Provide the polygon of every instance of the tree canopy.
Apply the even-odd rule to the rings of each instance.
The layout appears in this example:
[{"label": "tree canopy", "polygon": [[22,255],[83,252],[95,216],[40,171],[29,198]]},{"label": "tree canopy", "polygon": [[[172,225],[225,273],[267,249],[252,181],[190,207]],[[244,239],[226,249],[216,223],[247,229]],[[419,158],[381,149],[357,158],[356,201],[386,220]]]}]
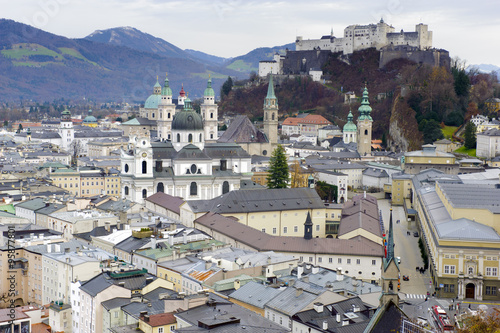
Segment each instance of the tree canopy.
[{"label": "tree canopy", "polygon": [[465,143],[464,141],[464,146],[469,149],[477,148],[476,147],[476,129],[475,125],[471,122],[468,122],[465,128],[464,135]]},{"label": "tree canopy", "polygon": [[267,185],[269,189],[282,188],[288,188],[289,174],[289,170],[285,150],[282,145],[278,145],[271,155],[270,161],[269,174],[267,178]]}]

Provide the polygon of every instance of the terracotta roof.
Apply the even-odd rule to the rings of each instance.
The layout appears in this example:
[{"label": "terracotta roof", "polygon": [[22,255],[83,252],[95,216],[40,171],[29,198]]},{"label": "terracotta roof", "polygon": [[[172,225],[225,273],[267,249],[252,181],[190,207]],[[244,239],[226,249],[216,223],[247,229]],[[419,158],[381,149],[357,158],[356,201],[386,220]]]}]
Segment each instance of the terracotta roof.
[{"label": "terracotta roof", "polygon": [[283,122],[283,125],[298,126],[299,124],[303,124],[322,125],[320,124],[326,125],[333,124],[321,115],[318,115],[310,114],[303,118],[296,118],[290,117],[286,118]]},{"label": "terracotta roof", "polygon": [[144,321],[144,317],[140,319],[152,327],[156,327],[165,325],[174,324],[176,323],[176,319],[172,313],[159,313],[161,314],[157,314],[151,315],[149,316],[149,320],[148,322]]},{"label": "terracotta roof", "polygon": [[175,197],[162,192],[158,192],[154,194],[145,199],[147,201],[151,202],[176,213],[180,215],[180,206],[184,203],[183,199],[179,197]]},{"label": "terracotta roof", "polygon": [[32,324],[31,327],[31,333],[49,333],[51,332],[51,328],[50,326],[43,323],[39,323],[37,324]]},{"label": "terracotta roof", "polygon": [[272,236],[238,222],[236,218],[223,216],[216,213],[208,213],[194,221],[196,228],[196,224],[209,228],[214,231],[227,236],[258,251],[291,252],[295,252],[325,254],[346,254],[372,256],[377,256],[381,257],[384,255],[382,245],[360,236],[352,238],[348,240],[343,239],[315,238],[308,240],[302,237],[294,237]]},{"label": "terracotta roof", "polygon": [[197,280],[202,282],[205,281],[215,273],[214,271],[210,270],[208,271],[194,271],[189,274],[189,275]]},{"label": "terracotta roof", "polygon": [[[4,322],[12,320],[11,313],[9,308],[5,308],[7,309],[0,309],[0,322]],[[20,310],[16,308],[14,308],[15,313],[14,311],[15,320],[25,319],[30,317]]]}]

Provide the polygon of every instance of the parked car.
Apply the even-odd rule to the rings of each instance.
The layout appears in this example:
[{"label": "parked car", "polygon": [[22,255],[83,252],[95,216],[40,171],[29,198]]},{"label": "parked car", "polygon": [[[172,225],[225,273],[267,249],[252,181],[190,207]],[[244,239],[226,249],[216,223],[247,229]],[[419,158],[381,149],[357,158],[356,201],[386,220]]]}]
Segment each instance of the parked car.
[{"label": "parked car", "polygon": [[396,257],[396,261],[399,265],[401,262],[401,258],[400,257]]},{"label": "parked car", "polygon": [[403,281],[409,281],[409,276],[407,275],[403,275]]},{"label": "parked car", "polygon": [[419,237],[419,235],[418,231],[415,231],[413,234],[414,237]]}]

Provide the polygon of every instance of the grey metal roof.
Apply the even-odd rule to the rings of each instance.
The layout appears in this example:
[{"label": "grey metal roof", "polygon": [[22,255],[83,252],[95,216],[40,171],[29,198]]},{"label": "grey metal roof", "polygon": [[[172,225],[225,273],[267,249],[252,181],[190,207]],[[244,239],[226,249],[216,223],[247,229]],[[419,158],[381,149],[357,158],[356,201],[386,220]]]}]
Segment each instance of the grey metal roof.
[{"label": "grey metal roof", "polygon": [[83,283],[80,289],[84,291],[88,294],[94,297],[98,294],[112,285],[119,285],[120,282],[124,282],[123,288],[131,290],[138,290],[144,288],[148,284],[156,279],[157,277],[148,273],[139,273],[135,276],[125,277],[117,279],[110,276],[110,272],[104,272],[86,282]]},{"label": "grey metal roof", "polygon": [[322,268],[321,267],[319,272],[315,274],[308,274],[309,282],[317,285],[323,287],[331,286],[331,290],[335,292],[339,292],[346,291],[351,294],[360,294],[377,293],[381,291],[382,287],[374,284],[368,283],[354,279],[348,275],[342,274],[338,274],[335,272]]},{"label": "grey metal roof", "polygon": [[211,159],[205,152],[201,150],[196,146],[192,144],[187,144],[189,145],[184,146],[177,154],[175,157],[176,160],[211,160]]},{"label": "grey metal roof", "polygon": [[103,307],[107,310],[109,310],[121,307],[131,302],[131,298],[125,298],[117,297],[119,298],[114,298],[103,302],[101,303]]},{"label": "grey metal roof", "polygon": [[377,178],[389,178],[389,176],[385,170],[370,168],[368,168],[363,171],[363,175],[366,176]]},{"label": "grey metal roof", "polygon": [[265,303],[265,307],[269,308],[289,316],[292,316],[303,309],[315,300],[318,296],[318,295],[305,291],[299,292],[294,288],[287,288],[280,293],[266,304]]},{"label": "grey metal roof", "polygon": [[437,228],[440,238],[454,239],[473,240],[479,240],[500,241],[500,237],[493,228],[471,220],[465,218],[461,218],[456,220],[452,220],[441,224]]},{"label": "grey metal roof", "polygon": [[264,143],[268,142],[268,139],[264,133],[256,128],[248,118],[247,116],[242,115],[238,115],[231,123],[222,136],[218,140],[218,142],[248,143]]},{"label": "grey metal roof", "polygon": [[19,207],[34,211],[39,210],[37,209],[45,208],[46,206],[46,202],[45,204],[44,198],[35,198],[33,199],[24,201],[24,202],[19,203],[14,207]]},{"label": "grey metal roof", "polygon": [[324,208],[324,204],[314,189],[308,188],[291,188],[289,189],[263,189],[231,191],[223,195],[210,200],[194,200],[186,202],[194,212],[214,212],[222,214],[227,213],[254,212],[284,210],[303,209],[317,209]]},{"label": "grey metal roof", "polygon": [[209,143],[205,144],[204,148],[204,152],[213,159],[230,158],[250,158],[250,156],[242,147],[235,143],[227,142],[229,143],[218,142],[216,143]]},{"label": "grey metal roof", "polygon": [[130,237],[115,245],[115,249],[117,249],[125,252],[130,253],[134,250],[140,249],[141,248],[150,242],[152,240],[149,238],[141,238],[141,239],[130,236]]},{"label": "grey metal roof", "polygon": [[156,314],[165,313],[165,301],[157,299],[146,303],[140,302],[131,302],[123,306],[122,305],[122,310],[129,315],[136,319],[139,319],[141,311],[147,311],[148,315],[152,315]]},{"label": "grey metal roof", "polygon": [[466,184],[461,184],[443,183],[439,182],[437,186],[443,191],[446,197],[454,208],[478,208],[487,209],[492,212],[497,214],[500,213],[500,187],[486,185]]},{"label": "grey metal roof", "polygon": [[230,299],[233,299],[244,302],[250,305],[263,309],[266,304],[282,292],[282,290],[263,285],[256,282],[252,281],[247,283],[229,295]]}]

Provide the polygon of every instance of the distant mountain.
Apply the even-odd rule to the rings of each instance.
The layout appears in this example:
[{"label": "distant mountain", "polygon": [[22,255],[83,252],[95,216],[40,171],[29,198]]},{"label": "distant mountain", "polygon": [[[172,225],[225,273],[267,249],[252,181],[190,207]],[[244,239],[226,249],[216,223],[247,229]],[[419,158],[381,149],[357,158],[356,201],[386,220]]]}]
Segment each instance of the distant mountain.
[{"label": "distant mountain", "polygon": [[191,56],[203,62],[216,64],[218,65],[222,65],[229,59],[208,54],[207,54],[203,52],[190,49],[183,50]]},{"label": "distant mountain", "polygon": [[469,70],[475,68],[479,70],[480,72],[485,73],[490,73],[494,71],[495,71],[499,80],[500,80],[500,67],[495,65],[489,64],[481,64],[477,65],[470,65],[466,68]]},{"label": "distant mountain", "polygon": [[90,34],[85,39],[96,42],[128,47],[137,50],[156,54],[167,57],[180,58],[192,58],[189,54],[172,44],[160,38],[158,38],[132,27],[119,27],[103,30],[97,30]]},{"label": "distant mountain", "polygon": [[[151,93],[158,74],[162,84],[164,77],[164,72],[168,72],[171,86],[175,94],[180,91],[181,83],[192,98],[202,97],[209,73],[212,77],[214,90],[218,93],[222,84],[228,76],[242,75],[237,72],[220,66],[213,66],[196,60],[180,49],[168,43],[158,43],[157,53],[136,49],[110,42],[105,37],[106,33],[96,34],[108,42],[98,42],[87,39],[70,39],[52,34],[36,28],[7,19],[0,19],[0,94],[0,100],[5,101],[33,100],[40,101],[50,101],[61,98],[69,100],[93,99],[99,101],[114,101],[143,102]],[[109,33],[124,42],[125,28]],[[130,28],[130,36],[137,36],[137,30]],[[139,49],[140,44],[132,44]],[[130,42],[136,37],[130,37]]]},{"label": "distant mountain", "polygon": [[295,43],[290,43],[281,46],[267,47],[263,47],[255,49],[244,55],[230,59],[225,64],[226,68],[247,74],[248,74],[252,71],[258,72],[259,61],[266,60],[272,60],[275,53],[285,54],[286,50],[295,51]]}]

